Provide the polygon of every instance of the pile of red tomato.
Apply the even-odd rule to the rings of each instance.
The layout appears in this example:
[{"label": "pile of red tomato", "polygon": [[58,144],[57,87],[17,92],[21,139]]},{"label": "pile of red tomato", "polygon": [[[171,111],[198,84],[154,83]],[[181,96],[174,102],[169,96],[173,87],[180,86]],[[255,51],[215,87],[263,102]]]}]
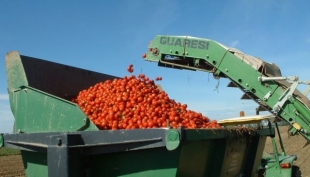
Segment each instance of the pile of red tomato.
[{"label": "pile of red tomato", "polygon": [[[150,79],[143,74],[139,74],[137,77],[133,75],[117,79],[100,82],[86,90],[81,91],[73,102],[77,103],[85,114],[88,116],[99,129],[105,130],[149,128],[170,127],[177,129],[178,127],[182,127],[190,129],[201,128],[220,128],[220,127],[215,120],[211,121],[205,116],[201,114],[187,109],[187,104],[182,104],[168,97],[168,95],[165,91],[159,90],[154,81]],[[133,71],[133,66],[129,65],[127,69],[131,74]],[[157,81],[161,80],[161,77],[156,77]]]}]

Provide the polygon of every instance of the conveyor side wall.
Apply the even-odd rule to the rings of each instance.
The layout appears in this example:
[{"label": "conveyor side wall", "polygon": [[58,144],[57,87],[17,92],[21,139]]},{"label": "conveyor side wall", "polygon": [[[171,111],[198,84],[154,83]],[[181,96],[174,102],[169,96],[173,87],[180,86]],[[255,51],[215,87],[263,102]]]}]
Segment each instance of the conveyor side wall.
[{"label": "conveyor side wall", "polygon": [[249,98],[253,100],[266,110],[283,119],[292,125],[290,132],[293,135],[298,132],[310,141],[310,102],[308,98],[300,93],[297,89],[292,91],[292,95],[288,95],[289,91],[296,88],[291,88],[292,84],[287,81],[270,80],[263,81],[258,78],[265,77],[274,77],[271,75],[281,75],[280,69],[276,65],[268,64],[258,58],[244,54],[236,49],[229,48],[217,42],[212,40],[186,36],[171,36],[157,35],[149,45],[145,58],[148,61],[158,62],[159,66],[181,69],[197,70],[211,72],[217,78],[223,77],[228,78],[245,93],[246,97],[242,98]]}]

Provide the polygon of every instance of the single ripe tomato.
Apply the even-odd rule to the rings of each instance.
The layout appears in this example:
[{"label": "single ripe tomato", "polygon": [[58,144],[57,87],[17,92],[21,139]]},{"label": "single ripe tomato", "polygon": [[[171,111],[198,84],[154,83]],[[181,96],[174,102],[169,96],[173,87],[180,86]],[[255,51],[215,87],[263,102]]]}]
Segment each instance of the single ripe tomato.
[{"label": "single ripe tomato", "polygon": [[135,70],[133,70],[133,65],[131,64],[127,67],[127,71],[131,73]]},{"label": "single ripe tomato", "polygon": [[134,71],[134,69],[132,68],[128,71],[131,73],[135,72]]},{"label": "single ripe tomato", "polygon": [[128,66],[127,69],[128,73],[129,71],[130,73],[131,67]]}]

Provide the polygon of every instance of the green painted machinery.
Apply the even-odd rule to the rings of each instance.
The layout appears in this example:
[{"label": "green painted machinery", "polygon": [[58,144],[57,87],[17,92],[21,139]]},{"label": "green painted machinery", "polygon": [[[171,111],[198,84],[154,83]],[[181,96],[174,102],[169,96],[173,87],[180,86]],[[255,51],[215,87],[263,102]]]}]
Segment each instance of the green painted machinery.
[{"label": "green painted machinery", "polygon": [[6,57],[7,79],[8,89],[11,108],[15,118],[14,131],[16,133],[54,132],[85,130],[99,130],[84,114],[77,105],[76,105],[69,101],[78,94],[78,92],[105,79],[112,79],[114,77],[71,67],[29,57],[24,56],[20,56],[18,52],[9,52]]},{"label": "green painted machinery", "polygon": [[[251,99],[258,103],[257,114],[261,111],[268,111],[274,115],[280,120],[284,120],[291,125],[290,131],[290,135],[300,134],[309,141],[310,139],[310,102],[307,96],[310,87],[302,93],[296,89],[299,84],[305,84],[310,85],[310,81],[299,81],[298,76],[283,77],[278,66],[274,64],[266,62],[258,58],[243,53],[237,49],[231,48],[212,40],[187,36],[176,36],[158,35],[149,44],[147,53],[142,56],[148,61],[157,62],[159,66],[180,69],[184,69],[202,71],[213,73],[214,78],[227,78],[231,81],[228,86],[240,88],[244,93],[241,99]],[[276,156],[274,160],[278,160],[283,157]],[[268,171],[280,171],[274,168]],[[274,176],[272,174],[268,176]]]},{"label": "green painted machinery", "polygon": [[160,66],[182,69],[197,70],[209,72],[213,73],[215,78],[225,77],[231,80],[229,86],[238,87],[245,93],[242,99],[252,99],[259,104],[258,111],[268,110],[279,118],[286,120],[292,126],[291,135],[298,133],[310,141],[310,131],[309,127],[310,123],[310,101],[307,97],[307,92],[304,94],[297,90],[298,84],[310,84],[309,82],[299,81],[297,76],[287,77],[283,77],[279,68],[274,64],[268,63],[256,57],[245,54],[238,50],[233,48],[229,48],[215,41],[211,40],[186,36],[167,36],[157,35],[154,39],[148,46],[149,50],[145,56],[145,60],[149,61],[158,62],[159,67]]},{"label": "green painted machinery", "polygon": [[[179,176],[218,176],[222,177],[231,176],[257,176],[261,165],[264,146],[267,137],[275,136],[275,129],[270,125],[263,128],[248,129],[243,131],[235,128],[211,129],[186,129],[180,128],[176,130],[168,128],[127,130],[99,130],[71,99],[77,96],[78,92],[91,86],[96,83],[115,78],[115,76],[108,75],[44,60],[25,56],[15,51],[7,53],[6,62],[8,89],[11,107],[15,119],[14,134],[0,134],[0,147],[20,149],[27,177],[60,176],[65,177],[70,176],[74,177],[95,176],[131,176],[135,177],[160,176],[164,177]],[[170,52],[167,47],[175,47],[173,53],[178,49],[174,46],[163,45],[153,46],[156,39],[150,46],[155,48],[147,56],[162,62],[162,51]],[[207,41],[198,43],[196,47],[207,51],[214,45]],[[212,54],[208,54],[210,59],[214,58]],[[192,50],[198,50],[193,44]],[[221,55],[219,47],[217,55]],[[186,51],[189,56],[192,51]],[[197,60],[198,64],[203,60]]]}]

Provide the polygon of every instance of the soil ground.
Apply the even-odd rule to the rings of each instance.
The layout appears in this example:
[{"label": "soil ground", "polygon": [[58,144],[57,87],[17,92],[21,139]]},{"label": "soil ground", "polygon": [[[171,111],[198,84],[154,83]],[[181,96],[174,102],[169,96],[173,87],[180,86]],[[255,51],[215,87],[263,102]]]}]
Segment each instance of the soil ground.
[{"label": "soil ground", "polygon": [[11,155],[7,156],[0,156],[0,177],[23,177],[25,176],[24,169],[22,161],[21,155]]},{"label": "soil ground", "polygon": [[[288,136],[288,126],[280,126],[280,132],[284,146],[287,155],[297,155],[297,159],[294,164],[299,167],[302,174],[302,177],[310,177],[310,167],[309,169],[310,163],[310,145],[304,146],[307,142],[305,138],[301,136],[303,135]],[[266,144],[265,147],[265,152],[273,153],[273,148],[271,140],[271,138],[267,138]],[[280,150],[280,146],[278,136],[276,136],[276,140],[279,153],[281,152]]]},{"label": "soil ground", "polygon": [[[299,167],[301,171],[302,175],[302,177],[310,177],[310,145],[303,147],[307,141],[300,135],[294,136],[289,137],[287,132],[288,128],[287,126],[281,126],[280,128],[281,136],[283,140],[285,149],[287,154],[291,155],[293,154],[297,155],[297,160],[294,164]],[[20,155],[12,155],[8,156],[0,156],[0,177],[21,177],[25,176],[23,166],[22,160]],[[271,142],[271,138],[268,138],[265,147],[265,152],[272,153],[273,151],[272,143]],[[276,139],[277,143],[279,142],[278,140],[278,136],[276,136]],[[278,149],[280,149],[280,145],[278,144]]]}]

